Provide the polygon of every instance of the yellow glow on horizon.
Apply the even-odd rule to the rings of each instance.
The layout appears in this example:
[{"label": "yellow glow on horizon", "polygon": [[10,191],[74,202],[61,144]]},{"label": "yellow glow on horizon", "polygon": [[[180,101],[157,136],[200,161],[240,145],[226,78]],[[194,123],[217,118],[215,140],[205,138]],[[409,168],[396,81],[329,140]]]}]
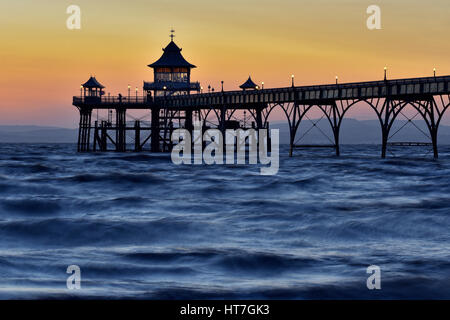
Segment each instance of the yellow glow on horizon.
[{"label": "yellow glow on horizon", "polygon": [[106,87],[105,92],[114,95],[126,92],[130,86],[141,88],[144,80],[151,81],[154,76],[148,64],[157,60],[168,43],[171,27],[175,29],[175,42],[183,49],[182,53],[188,61],[199,67],[192,72],[192,80],[218,89],[222,80],[227,84],[227,90],[235,90],[251,75],[254,80],[266,88],[291,85],[289,75],[295,75],[295,86],[328,83],[338,73],[341,82],[349,82],[382,79],[381,68],[389,65],[389,79],[432,75],[430,69],[438,67],[441,74],[450,74],[448,31],[450,27],[450,2],[446,0],[381,2],[382,16],[382,30],[369,31],[365,26],[367,15],[364,11],[373,1],[359,0],[336,1],[332,0],[279,0],[229,0],[220,2],[203,0],[133,1],[76,1],[82,11],[82,30],[67,30],[65,23],[68,16],[65,11],[71,1],[4,0],[0,3],[1,63],[0,91],[2,123],[32,123],[77,126],[77,113],[71,102],[72,96],[79,94],[78,89],[92,74]]}]

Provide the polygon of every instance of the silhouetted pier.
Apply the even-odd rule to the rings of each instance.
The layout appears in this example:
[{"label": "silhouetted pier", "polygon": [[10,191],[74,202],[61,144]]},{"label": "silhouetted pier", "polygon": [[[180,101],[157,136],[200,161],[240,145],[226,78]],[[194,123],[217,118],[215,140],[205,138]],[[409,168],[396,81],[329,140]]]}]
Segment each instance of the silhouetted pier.
[{"label": "silhouetted pier", "polygon": [[[291,86],[279,88],[260,88],[249,79],[238,91],[227,91],[223,90],[212,92],[211,88],[205,94],[199,83],[191,83],[190,78],[191,69],[196,67],[188,62],[181,56],[181,51],[172,40],[165,49],[162,57],[149,67],[154,68],[155,76],[154,82],[144,82],[143,96],[131,96],[129,87],[128,96],[105,96],[102,85],[93,77],[80,88],[85,93],[73,99],[73,105],[80,110],[80,122],[78,148],[79,152],[96,151],[108,151],[108,144],[113,145],[113,150],[121,152],[127,151],[126,131],[134,132],[134,151],[166,152],[171,149],[170,136],[175,128],[174,124],[177,120],[180,127],[193,130],[193,120],[206,120],[212,117],[216,121],[209,121],[212,127],[225,131],[233,121],[233,116],[237,110],[244,110],[248,114],[255,129],[269,128],[269,115],[277,108],[281,109],[286,116],[290,132],[290,156],[295,148],[322,147],[318,145],[296,145],[295,140],[296,134],[301,123],[312,108],[319,108],[330,124],[333,134],[333,145],[322,146],[335,148],[336,155],[340,155],[340,128],[346,114],[351,108],[366,104],[373,110],[379,120],[382,134],[381,155],[385,158],[391,130],[396,119],[408,105],[413,107],[426,123],[430,140],[428,144],[411,142],[397,143],[397,146],[429,145],[433,147],[434,158],[438,158],[438,129],[445,112],[450,107],[450,76],[438,76],[391,80],[386,77],[382,80],[363,82],[307,86],[295,86],[293,77]],[[148,110],[152,120],[145,124],[137,121],[131,126],[127,125],[127,114],[128,110]],[[114,110],[115,121],[92,122],[92,112],[97,109]]]}]

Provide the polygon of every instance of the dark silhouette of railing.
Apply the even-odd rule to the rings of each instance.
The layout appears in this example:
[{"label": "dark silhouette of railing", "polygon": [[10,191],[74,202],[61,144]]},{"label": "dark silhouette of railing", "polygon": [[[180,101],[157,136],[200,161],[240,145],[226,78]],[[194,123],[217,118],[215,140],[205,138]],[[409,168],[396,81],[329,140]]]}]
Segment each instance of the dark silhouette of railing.
[{"label": "dark silhouette of railing", "polygon": [[201,93],[186,95],[152,97],[142,96],[119,97],[115,96],[91,97],[74,97],[73,104],[77,106],[88,105],[94,105],[98,107],[116,105],[144,105],[154,104],[163,107],[192,107],[229,105],[294,102],[303,103],[322,103],[332,100],[381,98],[386,97],[412,97],[423,95],[437,95],[450,93],[450,76],[443,76],[439,77],[433,77],[375,81],[325,85],[303,86],[241,91],[225,91],[210,93]]}]

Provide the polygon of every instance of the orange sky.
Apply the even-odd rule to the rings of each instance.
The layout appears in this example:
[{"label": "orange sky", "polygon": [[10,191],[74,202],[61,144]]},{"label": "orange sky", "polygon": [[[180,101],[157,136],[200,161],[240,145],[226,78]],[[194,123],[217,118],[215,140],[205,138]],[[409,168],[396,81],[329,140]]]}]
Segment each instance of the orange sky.
[{"label": "orange sky", "polygon": [[[31,124],[76,127],[78,119],[77,111],[71,104],[72,95],[78,95],[80,85],[92,74],[107,87],[106,92],[126,94],[128,84],[142,88],[142,80],[152,80],[152,72],[146,65],[158,59],[169,40],[169,29],[175,27],[176,41],[188,61],[199,66],[193,72],[192,79],[219,89],[221,80],[225,80],[225,90],[235,89],[250,75],[259,83],[264,80],[266,87],[287,86],[290,82],[290,75],[295,73],[296,85],[305,84],[333,83],[336,74],[344,82],[381,79],[384,65],[389,66],[389,77],[394,78],[422,76],[430,76],[435,66],[440,74],[450,74],[449,58],[450,0],[423,1],[415,0],[378,1],[352,0],[229,0],[225,1],[185,0],[144,1],[88,0],[3,0],[0,4],[0,63],[1,67],[0,86],[0,124]],[[369,31],[366,27],[366,8],[373,3],[382,8],[382,30]],[[80,5],[82,12],[82,30],[67,30],[66,25],[66,8],[71,4]],[[367,118],[373,116],[367,109],[352,111],[351,117]]]}]

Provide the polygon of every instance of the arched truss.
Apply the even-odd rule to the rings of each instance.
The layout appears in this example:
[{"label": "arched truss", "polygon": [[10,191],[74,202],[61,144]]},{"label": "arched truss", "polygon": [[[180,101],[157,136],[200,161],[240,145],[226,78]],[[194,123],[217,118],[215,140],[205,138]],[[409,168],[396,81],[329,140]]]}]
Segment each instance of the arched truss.
[{"label": "arched truss", "polygon": [[[283,103],[271,103],[246,109],[236,108],[222,108],[198,109],[197,116],[207,124],[223,129],[225,128],[225,122],[237,118],[234,116],[237,110],[247,110],[256,123],[258,128],[267,128],[270,114],[277,108],[281,108],[286,117],[288,123],[290,134],[291,156],[295,141],[295,137],[301,122],[302,122],[312,108],[317,107],[328,121],[331,127],[334,137],[334,146],[336,150],[336,154],[340,155],[339,142],[340,128],[347,112],[353,107],[361,103],[367,104],[375,113],[380,123],[382,131],[382,157],[386,156],[387,145],[391,129],[396,119],[402,112],[405,107],[412,106],[424,120],[427,125],[433,145],[435,158],[438,156],[437,149],[437,132],[440,124],[445,113],[450,107],[450,95],[442,96],[430,96],[423,96],[415,100],[409,100],[382,98],[335,100],[330,100],[323,104],[314,103],[308,104],[300,104],[295,102]],[[213,114],[217,120],[217,124],[208,120]]]},{"label": "arched truss", "polygon": [[[386,157],[386,151],[391,129],[396,119],[406,106],[411,105],[421,115],[428,127],[433,148],[435,158],[438,158],[437,141],[437,134],[439,126],[445,113],[450,107],[450,95],[444,96],[434,96],[422,97],[416,100],[408,100],[381,98],[346,100],[338,100],[330,101],[326,104],[312,104],[302,105],[294,102],[269,104],[263,111],[263,119],[264,127],[266,127],[268,122],[268,118],[273,110],[278,107],[282,109],[287,119],[290,132],[290,155],[292,155],[296,134],[300,124],[310,110],[315,106],[319,108],[327,119],[333,132],[336,154],[340,155],[339,144],[339,137],[341,125],[346,113],[354,106],[360,103],[366,103],[376,114],[381,126],[382,132],[382,158]],[[252,116],[256,119],[255,113],[250,110]]]}]

